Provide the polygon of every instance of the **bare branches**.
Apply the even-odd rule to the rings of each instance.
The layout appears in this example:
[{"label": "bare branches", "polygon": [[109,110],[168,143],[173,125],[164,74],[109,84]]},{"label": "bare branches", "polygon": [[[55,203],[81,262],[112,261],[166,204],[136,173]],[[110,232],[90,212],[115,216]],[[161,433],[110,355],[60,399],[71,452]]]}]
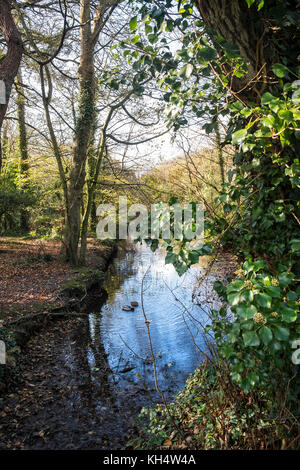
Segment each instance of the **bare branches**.
[{"label": "bare branches", "polygon": [[[95,15],[93,27],[91,39],[93,46],[95,46],[97,41],[98,41],[99,35],[108,20],[112,14],[114,10],[120,1],[121,0],[106,0],[104,1],[98,2],[98,5],[96,15]],[[105,15],[106,11],[107,13],[105,17]]]},{"label": "bare branches", "polygon": [[135,142],[127,141],[123,141],[117,138],[111,134],[107,134],[107,137],[112,139],[113,141],[118,143],[120,144],[134,146],[151,141],[168,133],[169,132],[168,128],[167,130],[161,133],[139,141]]},{"label": "bare branches", "polygon": [[59,54],[62,50],[67,33],[73,28],[73,26],[69,27],[68,25],[67,16],[68,9],[66,0],[59,0],[59,5],[61,14],[63,18],[63,25],[60,39],[59,44],[55,51],[51,55],[50,53],[48,58],[44,60],[39,59],[37,55],[41,55],[39,48],[35,42],[31,31],[28,27],[24,18],[23,12],[17,2],[14,2],[14,5],[18,13],[18,17],[21,24],[24,29],[28,41],[35,52],[36,52],[37,56],[33,57],[31,53],[25,52],[25,54],[30,56],[34,60],[41,66],[47,65],[53,61]]},{"label": "bare branches", "polygon": [[49,90],[48,95],[46,95],[45,86],[44,67],[42,64],[40,67],[40,76],[42,96],[48,128],[53,149],[57,162],[60,176],[63,188],[66,205],[66,210],[68,213],[68,206],[69,208],[68,199],[68,194],[67,183],[61,153],[53,126],[49,110],[49,106],[51,98],[52,92],[52,85],[51,76],[48,69],[47,64],[45,67],[48,82],[48,86]]},{"label": "bare branches", "polygon": [[140,121],[129,112],[125,106],[124,104],[122,107],[122,108],[127,115],[131,119],[137,124],[144,127],[152,127],[158,124],[159,122],[159,116],[156,122],[148,123],[142,122]]}]

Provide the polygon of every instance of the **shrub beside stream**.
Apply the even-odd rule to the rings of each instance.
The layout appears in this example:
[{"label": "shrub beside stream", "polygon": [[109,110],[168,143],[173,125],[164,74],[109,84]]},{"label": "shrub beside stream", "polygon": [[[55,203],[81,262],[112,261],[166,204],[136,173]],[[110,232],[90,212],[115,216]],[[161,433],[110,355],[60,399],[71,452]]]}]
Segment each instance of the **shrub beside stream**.
[{"label": "shrub beside stream", "polygon": [[297,426],[292,417],[287,412],[283,401],[281,419],[279,419],[277,405],[269,394],[263,391],[244,393],[240,387],[232,381],[229,370],[223,360],[209,364],[205,363],[189,377],[183,390],[177,394],[173,401],[168,406],[168,412],[161,403],[152,407],[142,409],[137,419],[137,424],[139,428],[139,436],[129,443],[129,447],[146,450],[155,449],[191,449],[195,450],[224,449],[274,449],[297,448]]}]

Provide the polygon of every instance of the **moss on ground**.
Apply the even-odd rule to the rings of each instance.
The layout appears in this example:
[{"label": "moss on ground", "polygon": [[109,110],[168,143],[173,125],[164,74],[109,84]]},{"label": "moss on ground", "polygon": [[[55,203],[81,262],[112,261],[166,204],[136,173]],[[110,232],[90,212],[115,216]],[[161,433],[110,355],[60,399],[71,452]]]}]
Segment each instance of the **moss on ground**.
[{"label": "moss on ground", "polygon": [[65,281],[62,285],[60,291],[65,294],[76,295],[84,294],[84,293],[95,285],[95,286],[104,279],[104,271],[97,269],[84,267],[82,268],[76,269],[76,273],[75,277],[73,277]]}]

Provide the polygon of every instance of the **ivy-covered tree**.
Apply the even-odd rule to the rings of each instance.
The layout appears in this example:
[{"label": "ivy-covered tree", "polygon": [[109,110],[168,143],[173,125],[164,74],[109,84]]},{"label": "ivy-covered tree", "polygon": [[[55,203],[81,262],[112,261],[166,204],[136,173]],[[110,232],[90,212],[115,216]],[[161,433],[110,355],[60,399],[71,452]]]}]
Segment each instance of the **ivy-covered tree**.
[{"label": "ivy-covered tree", "polygon": [[[17,94],[16,101],[17,106],[18,138],[19,168],[19,183],[20,189],[24,191],[28,188],[29,178],[29,164],[28,145],[27,134],[26,121],[25,102],[24,89],[22,83],[22,76],[20,68],[17,76],[16,87]],[[22,208],[21,213],[20,227],[22,232],[24,233],[28,232],[29,228],[29,212],[23,209]]]},{"label": "ivy-covered tree", "polygon": [[[2,59],[0,65],[0,80],[2,80],[4,85],[4,94],[2,102],[0,102],[0,133],[2,126],[3,120],[6,112],[11,91],[13,83],[18,71],[23,51],[23,47],[22,40],[13,18],[11,10],[11,1],[7,0],[0,1],[0,29],[4,37],[7,47],[6,55]],[[2,160],[1,153],[1,142],[0,145],[0,171],[1,169],[1,164]]]}]

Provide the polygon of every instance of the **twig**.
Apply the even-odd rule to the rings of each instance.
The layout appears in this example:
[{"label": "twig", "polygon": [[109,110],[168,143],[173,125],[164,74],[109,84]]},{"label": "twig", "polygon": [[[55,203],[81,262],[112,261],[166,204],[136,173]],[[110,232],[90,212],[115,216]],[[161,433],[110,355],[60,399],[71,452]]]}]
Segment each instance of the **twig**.
[{"label": "twig", "polygon": [[144,358],[138,355],[125,341],[122,337],[120,333],[119,336],[120,338],[124,344],[136,357],[144,362],[149,363],[150,361],[146,358]]},{"label": "twig", "polygon": [[144,306],[144,300],[143,296],[144,288],[144,281],[147,274],[150,268],[150,265],[145,272],[142,279],[141,290],[141,305],[146,327],[152,360],[153,368],[154,372],[155,386],[157,392],[160,396],[163,402],[168,415],[172,423],[179,433],[183,436],[184,434],[180,428],[176,423],[171,413],[164,394],[160,388],[158,382],[156,363],[155,355],[154,355],[151,337],[150,328],[150,322],[147,317]]}]

